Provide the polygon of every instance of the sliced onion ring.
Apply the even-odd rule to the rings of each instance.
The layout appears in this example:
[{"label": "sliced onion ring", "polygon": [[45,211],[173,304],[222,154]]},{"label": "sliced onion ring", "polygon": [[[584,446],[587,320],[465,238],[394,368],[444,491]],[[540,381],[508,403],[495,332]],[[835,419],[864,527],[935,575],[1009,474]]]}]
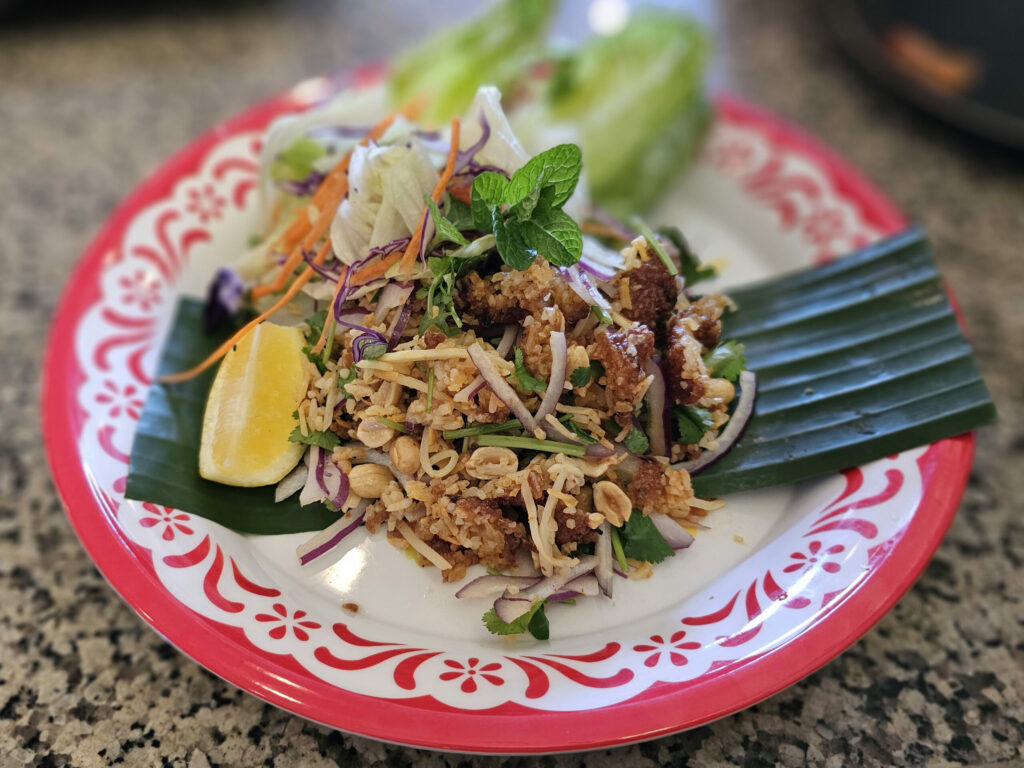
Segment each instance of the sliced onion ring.
[{"label": "sliced onion ring", "polygon": [[[505,326],[503,335],[496,350],[498,355],[506,359],[518,335],[519,327],[515,324],[510,324]],[[478,375],[471,383],[454,395],[453,400],[457,402],[467,402],[481,390],[486,385],[483,377]]]},{"label": "sliced onion ring", "polygon": [[527,612],[534,601],[547,598],[552,595],[564,591],[567,585],[575,579],[590,573],[594,570],[597,564],[597,558],[593,556],[587,556],[580,559],[579,563],[560,574],[556,574],[542,579],[533,586],[514,594],[507,591],[494,602],[494,609],[499,618],[507,623],[514,621]]},{"label": "sliced onion ring", "polygon": [[613,582],[612,578],[614,561],[611,540],[610,524],[606,521],[601,524],[600,535],[596,544],[595,551],[597,562],[594,573],[601,591],[606,596],[611,598],[613,594]]},{"label": "sliced onion ring", "polygon": [[358,528],[363,523],[365,507],[369,504],[368,500],[363,500],[357,508],[348,514],[344,515],[329,527],[321,531],[305,542],[297,547],[296,552],[300,565],[305,565],[323,556],[340,544],[342,540]]},{"label": "sliced onion ring", "polygon": [[544,423],[548,414],[553,413],[564,389],[566,379],[567,357],[567,345],[565,333],[557,331],[550,332],[549,344],[551,351],[551,372],[547,388],[545,392],[538,410],[534,416],[535,423]]},{"label": "sliced onion ring", "polygon": [[694,542],[694,537],[677,522],[672,518],[665,514],[659,513],[653,513],[649,517],[652,522],[674,551],[687,548]]},{"label": "sliced onion ring", "polygon": [[393,309],[403,306],[415,288],[412,282],[406,283],[393,281],[387,283],[383,289],[374,310],[374,318],[377,323],[382,322],[386,315]]},{"label": "sliced onion ring", "polygon": [[739,382],[741,389],[740,397],[735,409],[725,429],[718,438],[718,445],[714,450],[705,452],[695,459],[672,465],[673,469],[684,469],[693,474],[709,466],[726,454],[732,447],[742,434],[753,413],[756,396],[756,375],[750,371],[742,371],[739,377]]},{"label": "sliced onion ring", "polygon": [[528,433],[532,434],[537,426],[535,419],[509,383],[503,378],[490,359],[488,354],[478,342],[467,348],[468,356],[477,368],[486,383],[500,400],[506,405]]},{"label": "sliced onion ring", "polygon": [[654,377],[652,383],[648,389],[646,395],[648,414],[647,434],[649,441],[649,451],[651,455],[660,456],[669,456],[668,434],[666,425],[667,419],[666,384],[660,363],[656,356],[652,356],[645,367],[645,372]]},{"label": "sliced onion ring", "polygon": [[473,598],[494,597],[509,591],[510,585],[521,589],[532,587],[540,581],[540,577],[522,576],[508,576],[501,574],[487,574],[472,580],[457,591],[455,596],[460,599]]}]

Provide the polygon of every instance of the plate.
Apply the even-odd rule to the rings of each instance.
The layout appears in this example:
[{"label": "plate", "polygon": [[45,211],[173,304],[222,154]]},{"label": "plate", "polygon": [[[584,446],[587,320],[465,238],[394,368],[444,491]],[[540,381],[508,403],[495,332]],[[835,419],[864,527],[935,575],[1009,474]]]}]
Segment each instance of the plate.
[{"label": "plate", "polygon": [[[132,437],[178,295],[201,292],[216,264],[242,248],[257,219],[256,171],[261,132],[275,115],[312,105],[342,83],[364,86],[380,75],[368,68],[339,79],[313,79],[221,125],[167,161],[120,205],[85,253],[61,299],[46,350],[42,428],[50,465],[75,530],[99,569],[127,603],[167,640],[218,676],[269,702],[314,721],[357,734],[413,746],[472,752],[525,753],[581,750],[645,740],[699,725],[749,706],[797,681],[833,658],[873,625],[908,588],[936,548],[959,503],[973,452],[971,436],[947,440],[800,486],[732,497],[690,549],[659,566],[648,581],[617,580],[614,604],[596,600],[550,610],[551,641],[491,637],[480,623],[485,601],[457,601],[434,569],[417,569],[381,538],[349,537],[344,557],[321,571],[299,568],[293,549],[306,536],[246,537],[171,508],[122,498]],[[650,220],[679,223],[702,254],[725,265],[725,281],[744,281],[846,252],[902,227],[903,218],[885,198],[835,155],[786,124],[737,99],[722,95],[716,102],[719,118],[697,164]]]}]

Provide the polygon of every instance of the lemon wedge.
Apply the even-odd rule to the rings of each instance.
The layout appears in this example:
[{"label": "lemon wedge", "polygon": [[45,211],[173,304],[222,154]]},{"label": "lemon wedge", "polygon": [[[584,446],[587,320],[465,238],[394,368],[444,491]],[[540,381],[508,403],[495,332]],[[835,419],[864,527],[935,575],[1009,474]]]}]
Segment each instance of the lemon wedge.
[{"label": "lemon wedge", "polygon": [[268,485],[278,482],[297,464],[303,454],[305,446],[288,441],[296,422],[293,415],[305,395],[310,378],[311,369],[303,352],[304,337],[298,328],[281,326],[264,321],[239,341],[221,362],[209,394],[204,415],[199,455],[199,473],[205,479],[229,485],[251,487]]}]

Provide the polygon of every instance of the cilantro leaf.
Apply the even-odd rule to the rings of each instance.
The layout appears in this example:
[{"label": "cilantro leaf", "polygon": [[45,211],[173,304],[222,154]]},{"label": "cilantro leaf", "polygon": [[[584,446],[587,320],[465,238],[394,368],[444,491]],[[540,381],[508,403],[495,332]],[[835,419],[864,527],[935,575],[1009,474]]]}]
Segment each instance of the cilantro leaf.
[{"label": "cilantro leaf", "polygon": [[581,388],[586,386],[590,381],[593,375],[592,367],[588,366],[582,366],[574,369],[570,375],[570,382],[574,387]]},{"label": "cilantro leaf", "polygon": [[321,374],[326,371],[326,367],[322,355],[312,353],[312,350],[319,340],[326,320],[327,310],[323,309],[307,317],[305,321],[308,329],[305,335],[306,343],[303,347],[303,351],[309,360],[315,364]]},{"label": "cilantro leaf", "polygon": [[522,349],[517,347],[514,354],[514,371],[509,377],[509,381],[512,381],[520,390],[541,393],[547,390],[547,383],[543,380],[535,377],[530,374],[523,361],[523,353]]},{"label": "cilantro leaf", "polygon": [[469,241],[463,236],[456,226],[442,215],[437,205],[430,195],[425,192],[424,196],[436,233],[429,250],[444,242],[451,242],[460,245],[468,245]]},{"label": "cilantro leaf", "polygon": [[558,420],[585,443],[590,444],[594,444],[599,443],[597,439],[587,432],[574,421],[572,414],[566,414]]},{"label": "cilantro leaf", "polygon": [[338,377],[338,386],[341,391],[344,392],[347,398],[352,398],[355,396],[347,391],[347,385],[353,382],[357,378],[358,372],[354,366],[350,368],[349,367],[347,375]]},{"label": "cilantro leaf", "polygon": [[619,530],[619,537],[621,541],[623,551],[627,557],[656,564],[675,554],[671,546],[667,543],[650,518],[644,515],[638,510],[634,510],[630,517]]},{"label": "cilantro leaf", "polygon": [[450,255],[442,257],[432,257],[427,260],[427,264],[433,276],[433,280],[427,285],[422,286],[416,294],[418,298],[427,298],[427,304],[418,328],[419,335],[423,335],[430,326],[435,326],[449,337],[456,335],[462,326],[462,322],[455,308],[454,297],[456,283],[459,277],[478,265],[485,256],[469,257],[458,257]]},{"label": "cilantro leaf", "polygon": [[[537,600],[530,607],[527,612],[512,622],[506,623],[499,618],[493,608],[486,612],[483,617],[483,622],[488,631],[497,635],[507,635],[520,634],[529,630],[538,639],[548,639],[548,622],[543,612],[546,602],[545,600]],[[537,613],[542,617],[536,620]],[[535,628],[540,634],[534,633]]]},{"label": "cilantro leaf", "polygon": [[329,431],[310,431],[308,435],[303,435],[300,426],[297,425],[293,430],[289,436],[289,441],[295,443],[310,445],[314,445],[327,450],[331,450],[340,444],[340,438],[336,433]]},{"label": "cilantro leaf", "polygon": [[680,266],[680,273],[685,280],[685,284],[688,288],[701,281],[716,277],[717,271],[712,265],[702,265],[694,253],[689,244],[679,229],[675,227],[661,227],[656,230],[657,234],[664,236],[674,245],[679,252]]},{"label": "cilantro leaf", "polygon": [[686,445],[697,444],[708,430],[713,427],[713,416],[709,410],[693,406],[683,406],[672,409],[677,421],[678,435],[678,442]]},{"label": "cilantro leaf", "polygon": [[740,373],[745,369],[746,361],[744,356],[745,348],[743,344],[737,341],[730,340],[719,344],[704,355],[704,361],[712,376],[728,379],[730,381],[736,381]]},{"label": "cilantro leaf", "polygon": [[634,427],[622,442],[622,445],[630,452],[636,454],[643,454],[649,449],[649,441],[647,437],[641,429]]}]

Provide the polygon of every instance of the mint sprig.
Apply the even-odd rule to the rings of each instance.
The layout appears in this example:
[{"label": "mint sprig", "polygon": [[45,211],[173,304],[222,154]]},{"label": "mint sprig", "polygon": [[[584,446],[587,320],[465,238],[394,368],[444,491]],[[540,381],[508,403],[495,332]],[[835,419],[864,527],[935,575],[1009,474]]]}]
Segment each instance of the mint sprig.
[{"label": "mint sprig", "polygon": [[513,269],[526,270],[539,254],[555,266],[570,266],[578,261],[582,252],[582,239],[578,224],[561,209],[577,187],[581,166],[581,154],[577,145],[563,144],[536,155],[508,179],[500,173],[486,171],[475,178],[472,189],[470,210],[474,226],[481,231],[494,235],[497,248],[502,260]]}]

